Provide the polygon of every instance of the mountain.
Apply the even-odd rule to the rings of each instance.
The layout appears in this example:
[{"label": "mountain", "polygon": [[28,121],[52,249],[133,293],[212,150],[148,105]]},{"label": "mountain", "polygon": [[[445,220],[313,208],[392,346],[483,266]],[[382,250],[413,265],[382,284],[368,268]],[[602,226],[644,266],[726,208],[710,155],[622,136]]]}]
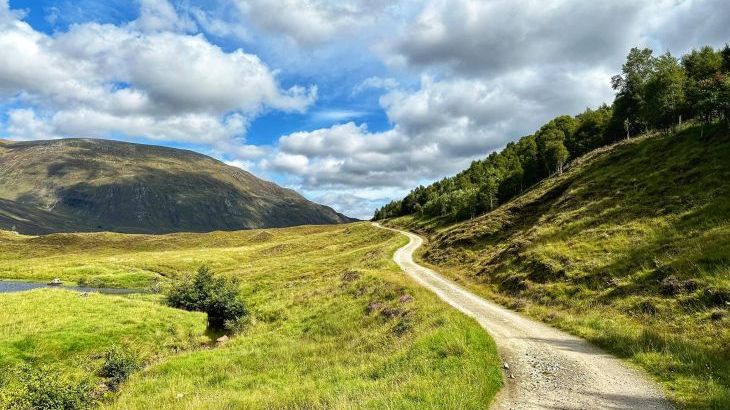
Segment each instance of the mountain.
[{"label": "mountain", "polygon": [[678,133],[656,133],[598,149],[574,160],[562,174],[555,174],[485,214],[458,223],[449,218],[401,217],[388,222],[422,232],[430,238],[423,260],[507,305],[578,334],[646,368],[666,385],[680,403],[689,408],[729,408],[730,395],[730,132],[725,124],[694,126]]},{"label": "mountain", "polygon": [[0,229],[14,229],[22,233],[37,234],[55,232],[88,231],[111,231],[131,233],[161,233],[190,231],[199,232],[269,227],[281,227],[308,224],[331,224],[351,222],[349,218],[327,207],[309,201],[294,191],[260,179],[247,172],[204,155],[186,150],[97,139],[62,139],[58,140],[21,142],[0,141]]}]

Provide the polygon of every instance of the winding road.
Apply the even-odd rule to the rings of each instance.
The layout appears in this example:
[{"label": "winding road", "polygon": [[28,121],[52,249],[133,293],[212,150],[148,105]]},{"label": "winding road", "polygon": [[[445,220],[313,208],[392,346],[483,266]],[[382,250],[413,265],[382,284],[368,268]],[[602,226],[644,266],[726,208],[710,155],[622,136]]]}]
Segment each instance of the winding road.
[{"label": "winding road", "polygon": [[393,229],[374,224],[381,228],[399,232],[410,239],[409,243],[395,252],[394,259],[403,271],[424,287],[432,291],[449,304],[477,321],[494,338],[503,362],[505,384],[490,408],[519,410],[540,409],[673,409],[664,396],[660,388],[639,371],[628,366],[620,360],[593,346],[584,340],[518,314],[476,295],[429,269],[419,265],[413,261],[413,252],[423,244],[422,238],[412,233]]}]

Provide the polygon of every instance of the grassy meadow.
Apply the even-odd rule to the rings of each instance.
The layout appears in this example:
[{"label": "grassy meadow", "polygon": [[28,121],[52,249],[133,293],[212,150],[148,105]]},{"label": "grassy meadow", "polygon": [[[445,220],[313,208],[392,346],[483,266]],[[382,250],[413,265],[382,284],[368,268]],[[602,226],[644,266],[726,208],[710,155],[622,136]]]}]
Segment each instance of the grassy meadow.
[{"label": "grassy meadow", "polygon": [[119,392],[101,400],[101,407],[118,409],[347,408],[484,408],[500,386],[499,360],[493,342],[476,322],[445,306],[436,297],[407,280],[391,260],[392,252],[407,241],[404,237],[363,223],[337,226],[320,226],[201,234],[133,235],[104,233],[47,235],[37,237],[0,233],[0,277],[44,281],[57,276],[66,281],[111,286],[147,288],[207,264],[215,273],[240,278],[240,289],[251,315],[244,331],[222,346],[213,348],[205,343],[205,315],[164,308],[158,295],[124,296],[91,295],[86,298],[69,291],[45,290],[0,295],[0,349],[5,369],[24,363],[35,365],[48,362],[68,374],[95,373],[99,354],[114,344],[130,346],[146,365],[123,384]]},{"label": "grassy meadow", "polygon": [[37,289],[23,292],[0,294],[0,369],[7,369],[20,364],[41,365],[57,365],[72,373],[77,372],[84,373],[98,365],[95,355],[112,345],[127,345],[144,361],[156,361],[170,354],[198,346],[205,340],[206,322],[204,314],[179,310],[161,306],[158,302],[132,295],[123,297],[91,293],[83,297],[79,292],[60,289]]},{"label": "grassy meadow", "polygon": [[563,175],[550,178],[486,215],[457,224],[406,217],[389,222],[423,232],[431,239],[420,256],[422,260],[490,298],[579,335],[645,368],[665,386],[679,407],[705,409],[730,409],[730,182],[730,135],[717,129],[703,132],[695,126],[678,134],[647,136],[595,151],[575,161]]}]

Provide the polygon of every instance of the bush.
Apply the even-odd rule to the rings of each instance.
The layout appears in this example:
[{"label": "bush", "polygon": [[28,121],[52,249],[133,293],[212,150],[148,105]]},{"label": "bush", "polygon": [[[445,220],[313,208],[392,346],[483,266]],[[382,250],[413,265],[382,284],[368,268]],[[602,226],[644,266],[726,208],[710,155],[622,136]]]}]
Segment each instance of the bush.
[{"label": "bush", "polygon": [[60,371],[46,367],[37,368],[28,366],[24,366],[11,372],[13,376],[7,378],[0,387],[0,407],[9,410],[29,410],[33,409],[56,410],[67,410],[90,409],[95,403],[95,393],[93,383],[88,379],[83,379],[79,381],[74,381],[63,375]]},{"label": "bush", "polygon": [[105,360],[99,372],[99,376],[103,377],[108,379],[107,384],[110,390],[117,391],[120,385],[129,378],[131,374],[140,368],[134,355],[118,346],[114,345],[104,355]]},{"label": "bush", "polygon": [[169,306],[192,311],[200,311],[208,314],[208,325],[213,328],[220,328],[232,329],[247,313],[245,304],[240,295],[237,282],[220,277],[215,277],[208,267],[203,266],[198,269],[195,275],[187,275],[173,282],[166,295],[166,301]]}]

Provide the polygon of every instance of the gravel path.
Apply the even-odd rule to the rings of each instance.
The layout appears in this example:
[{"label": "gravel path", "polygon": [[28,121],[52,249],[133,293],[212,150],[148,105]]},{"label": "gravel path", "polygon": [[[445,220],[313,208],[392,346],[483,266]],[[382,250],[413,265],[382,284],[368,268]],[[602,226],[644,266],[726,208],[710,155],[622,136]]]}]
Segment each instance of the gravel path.
[{"label": "gravel path", "polygon": [[410,242],[395,253],[394,260],[415,281],[432,291],[452,306],[477,320],[495,340],[502,358],[505,384],[492,405],[492,409],[512,409],[516,410],[539,409],[674,409],[664,397],[659,387],[640,372],[629,367],[625,363],[588,343],[584,340],[525,317],[478,296],[431,270],[416,264],[412,257],[415,250],[422,245],[423,240],[417,235],[403,231],[397,231],[410,238]]}]

